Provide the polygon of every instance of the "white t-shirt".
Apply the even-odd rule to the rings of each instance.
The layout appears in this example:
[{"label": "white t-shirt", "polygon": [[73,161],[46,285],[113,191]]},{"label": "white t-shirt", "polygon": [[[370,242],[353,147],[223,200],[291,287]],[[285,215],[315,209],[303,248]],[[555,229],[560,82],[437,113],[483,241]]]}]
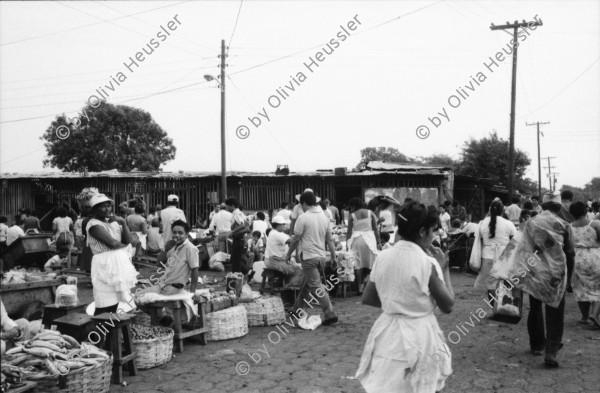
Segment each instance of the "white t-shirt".
[{"label": "white t-shirt", "polygon": [[266,231],[268,228],[268,223],[262,220],[254,220],[252,226],[252,233],[255,231],[260,231],[263,237],[266,236]]},{"label": "white t-shirt", "polygon": [[70,230],[70,226],[74,224],[71,218],[67,216],[68,217],[57,217],[53,220],[53,224],[56,224],[57,228],[57,233],[64,232],[69,232]]},{"label": "white t-shirt", "polygon": [[232,213],[226,210],[221,210],[215,214],[211,222],[209,228],[215,228],[218,233],[223,233],[230,232],[231,230]]},{"label": "white t-shirt", "polygon": [[[249,252],[253,252],[252,247],[253,242],[253,238],[247,240],[247,247]],[[261,239],[260,238],[256,244],[256,247],[259,248],[259,249],[264,247],[263,240]]]},{"label": "white t-shirt", "polygon": [[321,206],[312,206],[303,214],[298,219],[294,228],[294,235],[301,236],[300,253],[303,260],[326,257],[326,236],[331,237],[331,223],[320,207]]},{"label": "white t-shirt", "polygon": [[7,246],[9,245],[16,240],[21,236],[25,236],[25,234],[22,228],[16,225],[14,225],[7,229],[7,237],[6,242]]},{"label": "white t-shirt", "polygon": [[495,259],[495,248],[499,246],[499,252],[500,254],[510,241],[510,236],[514,237],[517,233],[516,227],[514,225],[511,221],[507,220],[500,216],[496,216],[495,234],[494,238],[489,238],[490,233],[489,230],[489,224],[492,217],[487,217],[483,220],[481,222],[479,226],[480,235],[483,241],[482,258],[491,259]]},{"label": "white t-shirt", "polygon": [[187,222],[185,214],[182,210],[171,205],[161,210],[160,217],[161,217],[163,234],[163,240],[165,244],[172,239],[172,231],[171,227],[172,223],[178,220],[182,220],[185,222]]},{"label": "white t-shirt", "polygon": [[288,248],[286,244],[290,237],[286,234],[282,232],[276,230],[272,230],[269,234],[267,241],[266,249],[265,254],[265,258],[277,257],[282,258],[286,258]]},{"label": "white t-shirt", "polygon": [[298,217],[304,213],[303,209],[301,204],[297,204],[293,209],[290,215],[290,218],[293,220],[298,218]]},{"label": "white t-shirt", "polygon": [[6,224],[2,223],[0,223],[0,242],[6,242],[7,237],[7,233],[9,228]]},{"label": "white t-shirt", "polygon": [[282,209],[284,210],[280,210],[276,215],[282,216],[285,220],[289,221],[292,213],[292,211],[288,209]]},{"label": "white t-shirt", "polygon": [[450,215],[446,212],[444,212],[444,213],[440,215],[440,219],[442,228],[446,233],[449,231],[450,227],[450,223],[451,219]]}]

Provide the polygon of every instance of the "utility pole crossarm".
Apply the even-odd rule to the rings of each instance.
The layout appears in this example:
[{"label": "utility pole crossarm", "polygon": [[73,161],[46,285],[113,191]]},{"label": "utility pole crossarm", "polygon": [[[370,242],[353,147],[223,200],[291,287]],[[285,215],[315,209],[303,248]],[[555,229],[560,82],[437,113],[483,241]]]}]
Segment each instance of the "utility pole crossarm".
[{"label": "utility pole crossarm", "polygon": [[540,22],[534,21],[536,22],[524,22],[526,21],[521,22],[515,21],[515,23],[511,24],[507,22],[507,24],[505,25],[501,25],[497,26],[492,24],[490,27],[491,30],[503,30],[517,28],[521,28],[533,26],[542,26],[543,24],[540,18]]}]

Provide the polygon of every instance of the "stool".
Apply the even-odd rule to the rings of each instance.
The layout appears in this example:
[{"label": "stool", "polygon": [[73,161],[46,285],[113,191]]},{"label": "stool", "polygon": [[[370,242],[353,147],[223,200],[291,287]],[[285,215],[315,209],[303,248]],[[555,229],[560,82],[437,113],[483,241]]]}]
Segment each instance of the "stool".
[{"label": "stool", "polygon": [[342,297],[345,298],[347,297],[347,293],[348,291],[352,291],[351,287],[354,282],[348,281],[343,281],[338,285],[340,285],[338,288],[338,293],[341,289],[342,295]]},{"label": "stool", "polygon": [[132,316],[127,314],[104,313],[91,318],[96,322],[96,330],[100,331],[104,331],[108,330],[107,339],[107,343],[110,347],[114,358],[113,363],[112,382],[118,384],[123,383],[123,365],[127,363],[130,376],[136,376],[136,368],[134,360],[137,356],[137,352],[132,351],[131,338],[131,320]]},{"label": "stool", "polygon": [[43,312],[42,323],[45,329],[50,329],[53,322],[56,319],[63,316],[75,313],[85,313],[86,304],[79,304],[75,306],[57,306],[53,304],[49,305],[43,306],[44,311]]},{"label": "stool", "polygon": [[[262,282],[260,290],[260,293],[269,292],[272,294],[275,292],[280,291],[283,287],[284,280],[285,276],[284,274],[276,270],[270,269],[265,268],[262,273]],[[269,287],[266,285],[269,284]]]},{"label": "stool", "polygon": [[199,340],[202,345],[206,345],[207,343],[206,336],[207,328],[205,324],[206,308],[206,299],[203,298],[198,304],[198,319],[197,323],[191,324],[185,324],[185,330],[182,324],[183,317],[186,317],[186,310],[182,301],[159,301],[143,306],[149,308],[151,319],[151,325],[158,325],[158,311],[165,307],[173,310],[174,328],[174,349],[178,352],[183,352],[183,339],[190,337],[200,335]]},{"label": "stool", "polygon": [[72,337],[80,343],[83,341],[92,330],[94,325],[91,317],[84,313],[72,313],[55,319],[52,323],[57,326],[57,329],[60,333],[68,335]]}]

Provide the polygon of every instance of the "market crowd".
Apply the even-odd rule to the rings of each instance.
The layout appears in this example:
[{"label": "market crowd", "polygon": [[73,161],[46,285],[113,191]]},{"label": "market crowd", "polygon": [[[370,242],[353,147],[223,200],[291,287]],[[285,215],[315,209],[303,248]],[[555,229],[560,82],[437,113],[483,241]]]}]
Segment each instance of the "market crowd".
[{"label": "market crowd", "polygon": [[[78,217],[71,217],[66,209],[58,207],[52,227],[58,256],[45,265],[48,270],[60,267],[73,247],[81,248],[80,268],[91,273],[96,313],[117,311],[119,302],[126,301],[137,281],[137,272],[131,262],[133,256],[149,255],[168,262],[164,276],[142,292],[170,295],[186,290],[194,294],[197,287],[200,262],[197,239],[214,236],[217,251],[227,254],[232,272],[242,274],[247,282],[251,280],[256,271],[268,269],[284,274],[286,286],[298,286],[301,291],[289,311],[294,315],[318,302],[323,312],[322,325],[339,322],[330,298],[336,294],[337,286],[326,286],[323,279],[342,265],[354,278],[354,288],[364,304],[383,309],[367,337],[357,375],[366,391],[436,392],[441,390],[452,371],[451,355],[434,313],[436,309],[450,314],[455,302],[449,270],[453,264],[466,273],[477,274],[475,285],[494,306],[494,318],[521,317],[523,292],[528,294],[530,307],[527,324],[531,354],[543,356],[546,367],[558,367],[557,354],[562,347],[566,291],[574,293],[581,315],[580,323],[600,330],[600,216],[597,202],[573,201],[573,193],[567,190],[526,198],[514,197],[507,207],[498,197],[492,201],[485,217],[477,223],[471,222],[467,209],[457,200],[445,202],[439,206],[427,206],[410,198],[401,202],[387,196],[376,197],[366,202],[357,196],[338,208],[327,198],[321,199],[310,188],[297,195],[293,203],[285,202],[272,211],[247,214],[236,198],[229,197],[209,214],[190,225],[176,195],[169,195],[164,204],[148,208],[139,195],[115,207],[113,200],[93,189],[86,189],[80,196],[84,208]],[[27,209],[14,217],[14,225],[7,227],[7,217],[0,217],[0,246],[4,248],[26,233],[40,231],[40,220]],[[441,349],[447,354],[426,374],[418,373],[419,365]],[[3,316],[3,340],[21,336],[13,331],[18,327]],[[506,296],[515,308],[503,310]]]}]

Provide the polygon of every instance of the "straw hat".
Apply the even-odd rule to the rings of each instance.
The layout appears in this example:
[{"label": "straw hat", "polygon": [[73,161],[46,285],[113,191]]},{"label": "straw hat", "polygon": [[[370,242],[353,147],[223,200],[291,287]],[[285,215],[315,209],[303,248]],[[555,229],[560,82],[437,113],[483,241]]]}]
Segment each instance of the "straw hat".
[{"label": "straw hat", "polygon": [[90,199],[89,206],[93,208],[94,206],[108,201],[109,202],[114,203],[114,201],[109,198],[104,194],[96,194]]},{"label": "straw hat", "polygon": [[[306,188],[303,192],[303,193],[308,192],[310,192],[314,194],[314,191],[310,188]],[[299,202],[300,202],[300,198],[301,194],[297,194],[295,197],[295,199]],[[321,198],[317,196],[316,197],[316,201],[317,203],[320,202]]]}]

